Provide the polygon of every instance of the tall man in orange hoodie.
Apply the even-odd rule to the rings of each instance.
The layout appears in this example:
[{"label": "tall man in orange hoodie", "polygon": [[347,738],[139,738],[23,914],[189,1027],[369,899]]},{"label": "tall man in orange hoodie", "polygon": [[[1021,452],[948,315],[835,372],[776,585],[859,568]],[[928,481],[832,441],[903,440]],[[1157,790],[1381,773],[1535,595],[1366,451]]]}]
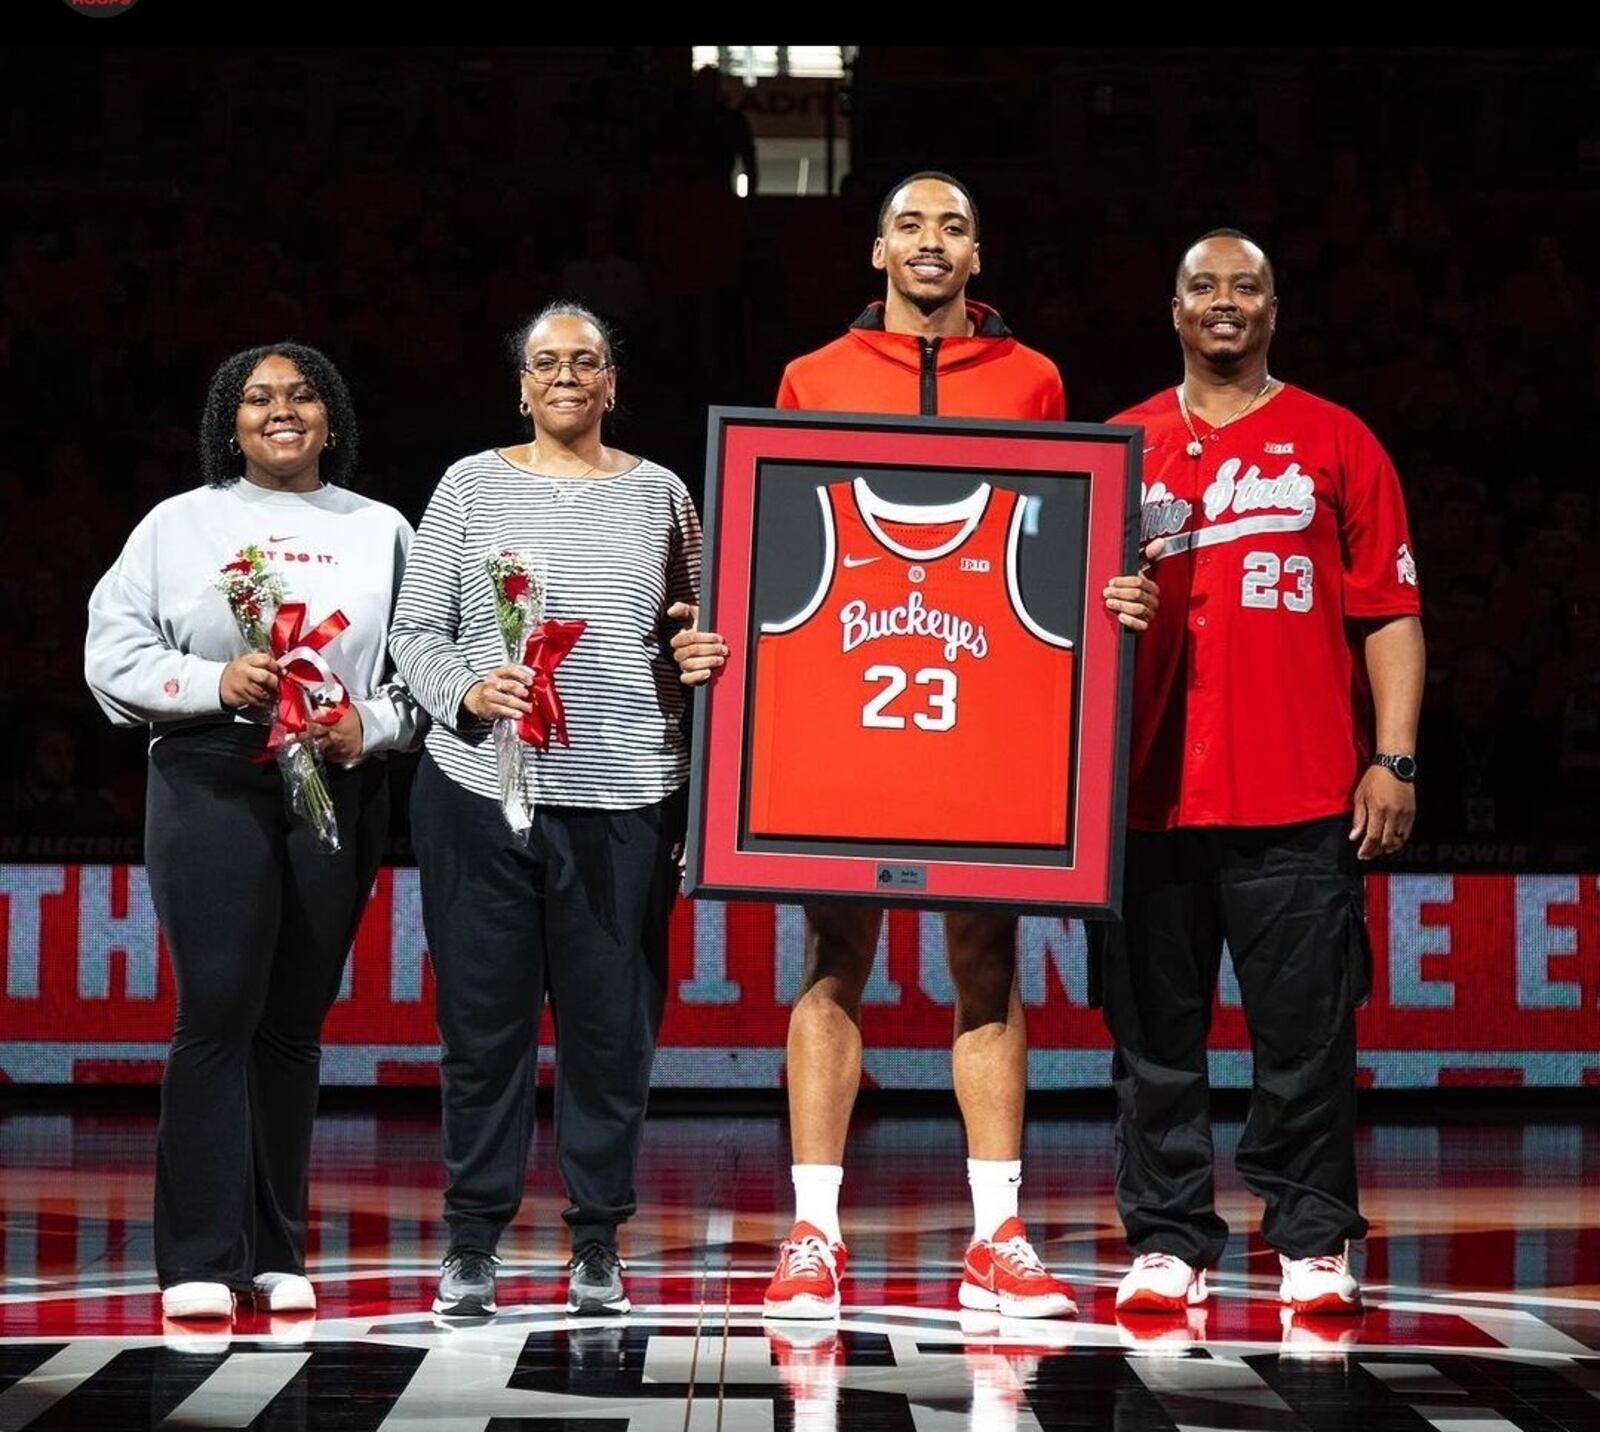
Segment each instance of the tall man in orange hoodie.
[{"label": "tall man in orange hoodie", "polygon": [[[890,190],[881,207],[871,264],[887,278],[886,299],[871,304],[842,337],[788,364],[777,397],[781,408],[1040,420],[1065,419],[1065,393],[1054,362],[1017,341],[995,310],[967,299],[967,283],[981,271],[978,210],[965,186],[946,173],[915,173]],[[958,1298],[963,1306],[1023,1317],[1072,1316],[1072,1289],[1043,1268],[1018,1215],[1026,1070],[1026,1026],[1015,977],[1016,916],[1005,911],[945,911],[946,948],[956,999],[952,1078],[967,1137],[975,1225]],[[882,911],[870,905],[807,906],[805,965],[801,992],[792,1010],[786,1048],[796,1219],[765,1295],[765,1314],[777,1318],[827,1318],[837,1315],[846,1254],[837,1211],[847,1130],[861,1077],[860,1005],[879,939]],[[721,635],[694,629],[697,611],[680,603],[670,614],[692,624],[672,640],[684,683],[703,683],[724,663],[728,648]],[[1143,630],[1156,608],[1157,590],[1146,577],[1117,578],[1104,594],[1107,606],[1133,630]]]},{"label": "tall man in orange hoodie", "polygon": [[1057,367],[1047,356],[1018,342],[997,311],[966,297],[967,283],[981,272],[976,210],[962,185],[948,176],[923,173],[901,183],[882,204],[871,264],[887,274],[887,298],[870,304],[842,337],[788,363],[776,401],[780,408],[1060,421],[1066,417],[1065,393]]}]

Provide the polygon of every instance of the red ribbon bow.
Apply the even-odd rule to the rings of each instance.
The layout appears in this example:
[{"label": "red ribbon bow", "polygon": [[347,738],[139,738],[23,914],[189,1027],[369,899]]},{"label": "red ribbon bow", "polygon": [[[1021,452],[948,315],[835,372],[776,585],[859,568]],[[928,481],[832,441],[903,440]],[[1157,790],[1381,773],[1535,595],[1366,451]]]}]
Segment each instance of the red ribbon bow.
[{"label": "red ribbon bow", "polygon": [[532,669],[533,675],[529,695],[532,710],[519,719],[517,729],[520,740],[544,750],[548,749],[551,734],[565,746],[570,746],[563,703],[554,682],[554,671],[569,654],[586,628],[586,622],[548,619],[527,636],[522,663]]},{"label": "red ribbon bow", "polygon": [[271,630],[271,652],[280,665],[277,711],[267,745],[272,751],[307,730],[310,721],[329,726],[336,724],[350,708],[349,695],[318,652],[350,626],[349,620],[337,609],[308,633],[302,630],[307,608],[303,602],[285,602],[278,608]]}]

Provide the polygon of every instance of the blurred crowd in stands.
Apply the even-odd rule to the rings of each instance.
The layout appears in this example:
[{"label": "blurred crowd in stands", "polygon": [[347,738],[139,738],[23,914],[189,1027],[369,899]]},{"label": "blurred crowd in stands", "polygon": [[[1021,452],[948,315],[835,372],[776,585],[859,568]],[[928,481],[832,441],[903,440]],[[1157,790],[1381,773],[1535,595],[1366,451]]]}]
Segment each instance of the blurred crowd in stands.
[{"label": "blurred crowd in stands", "polygon": [[1073,419],[1096,421],[1180,375],[1168,312],[1175,261],[1192,236],[1221,223],[1245,229],[1275,260],[1281,306],[1273,373],[1355,408],[1396,458],[1409,497],[1429,654],[1415,858],[1572,859],[1600,841],[1600,565],[1595,559],[1600,418],[1600,329],[1595,212],[1600,185],[1592,54],[1518,52],[1497,71],[1491,54],[1263,51],[1246,60],[1173,53],[863,50],[846,83],[854,153],[835,197],[736,196],[729,175],[750,162],[737,85],[693,84],[688,49],[315,51],[108,50],[9,52],[0,61],[0,386],[0,682],[5,738],[0,834],[18,854],[17,836],[136,835],[142,821],[142,738],[109,728],[83,688],[81,651],[87,593],[149,506],[195,482],[194,435],[207,377],[223,355],[254,343],[294,337],[327,350],[351,382],[361,422],[362,487],[417,518],[444,465],[470,451],[519,439],[515,381],[503,339],[525,313],[561,294],[612,318],[621,336],[617,442],[671,464],[700,491],[708,403],[769,404],[786,359],[841,332],[882,285],[867,262],[881,189],[908,169],[944,166],[970,183],[981,205],[984,270],[973,291],[1062,367]]}]

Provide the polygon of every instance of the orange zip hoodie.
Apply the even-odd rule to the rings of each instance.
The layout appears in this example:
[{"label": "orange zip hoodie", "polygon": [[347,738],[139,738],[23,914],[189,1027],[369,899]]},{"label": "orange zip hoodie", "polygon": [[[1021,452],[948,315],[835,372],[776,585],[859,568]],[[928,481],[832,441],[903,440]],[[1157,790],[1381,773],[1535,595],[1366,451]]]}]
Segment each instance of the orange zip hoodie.
[{"label": "orange zip hoodie", "polygon": [[975,329],[972,336],[923,338],[884,331],[884,303],[872,302],[844,336],[787,364],[776,401],[779,408],[837,411],[1050,420],[1064,420],[1066,412],[1065,390],[1055,364],[1041,353],[1018,342],[994,308],[968,301],[966,309]]}]

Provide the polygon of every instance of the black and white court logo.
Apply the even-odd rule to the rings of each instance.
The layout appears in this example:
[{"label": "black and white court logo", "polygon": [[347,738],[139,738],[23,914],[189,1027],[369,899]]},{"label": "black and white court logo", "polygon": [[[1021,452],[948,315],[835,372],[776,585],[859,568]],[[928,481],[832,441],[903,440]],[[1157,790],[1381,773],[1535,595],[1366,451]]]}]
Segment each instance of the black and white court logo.
[{"label": "black and white court logo", "polygon": [[112,18],[124,14],[133,8],[138,0],[63,0],[69,9],[80,15],[94,19]]}]

